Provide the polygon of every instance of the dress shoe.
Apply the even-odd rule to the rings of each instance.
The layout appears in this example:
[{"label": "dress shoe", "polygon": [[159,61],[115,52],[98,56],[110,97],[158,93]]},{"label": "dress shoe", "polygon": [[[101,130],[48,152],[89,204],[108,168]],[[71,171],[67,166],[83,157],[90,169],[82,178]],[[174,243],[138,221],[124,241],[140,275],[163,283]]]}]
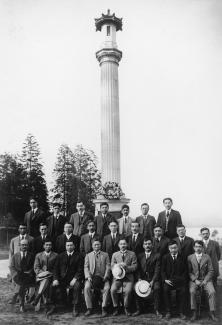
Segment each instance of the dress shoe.
[{"label": "dress shoe", "polygon": [[196,311],[193,311],[193,314],[190,320],[193,321],[197,320],[197,315]]},{"label": "dress shoe", "polygon": [[140,310],[138,310],[131,315],[134,317],[135,317],[139,315],[140,315],[141,311],[140,313]]},{"label": "dress shoe", "polygon": [[125,308],[124,310],[125,312],[126,317],[127,316],[131,316],[131,314],[129,310],[127,309],[129,308]]},{"label": "dress shoe", "polygon": [[46,313],[46,316],[48,316],[52,315],[55,310],[55,306],[51,306]]},{"label": "dress shoe", "polygon": [[84,315],[85,316],[90,316],[92,313],[92,309],[90,308],[88,309],[87,310]]},{"label": "dress shoe", "polygon": [[167,312],[165,318],[167,320],[168,320],[172,317],[171,316],[170,312]]},{"label": "dress shoe", "polygon": [[21,305],[20,308],[20,312],[22,313],[26,312],[26,310],[24,306],[25,305]]},{"label": "dress shoe", "polygon": [[114,307],[113,314],[111,315],[116,316],[117,316],[119,312],[118,311],[118,307]]},{"label": "dress shoe", "polygon": [[77,317],[79,314],[79,312],[76,306],[73,307],[73,312],[72,313],[73,317]]},{"label": "dress shoe", "polygon": [[182,313],[180,313],[180,319],[182,320],[186,320],[186,316]]},{"label": "dress shoe", "polygon": [[210,312],[209,314],[209,318],[210,317],[212,321],[217,322],[218,320],[219,319],[215,316],[214,312]]},{"label": "dress shoe", "polygon": [[108,315],[108,314],[105,308],[102,308],[102,317],[107,317]]},{"label": "dress shoe", "polygon": [[162,319],[162,317],[163,317],[161,313],[157,310],[156,313],[156,315],[158,319]]}]

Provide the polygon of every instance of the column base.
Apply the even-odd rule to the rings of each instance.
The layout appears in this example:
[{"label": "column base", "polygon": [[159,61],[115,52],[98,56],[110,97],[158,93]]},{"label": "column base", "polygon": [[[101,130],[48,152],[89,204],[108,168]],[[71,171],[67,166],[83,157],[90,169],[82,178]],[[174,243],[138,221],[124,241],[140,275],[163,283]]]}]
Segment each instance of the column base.
[{"label": "column base", "polygon": [[109,205],[109,213],[111,213],[114,217],[118,218],[117,219],[121,217],[121,209],[123,204],[129,204],[130,200],[131,199],[126,198],[116,199],[107,199],[98,197],[98,198],[93,200],[93,202],[95,205],[95,215],[98,215],[98,213],[100,210],[100,204],[104,202],[107,202]]}]

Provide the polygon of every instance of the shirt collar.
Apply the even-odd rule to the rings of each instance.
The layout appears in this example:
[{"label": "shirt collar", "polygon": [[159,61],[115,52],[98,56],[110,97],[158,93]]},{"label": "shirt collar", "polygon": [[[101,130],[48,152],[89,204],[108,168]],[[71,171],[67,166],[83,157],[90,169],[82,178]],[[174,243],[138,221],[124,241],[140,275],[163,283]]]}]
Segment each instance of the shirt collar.
[{"label": "shirt collar", "polygon": [[99,255],[101,251],[100,249],[98,252],[95,252],[94,250],[94,255]]},{"label": "shirt collar", "polygon": [[198,254],[196,253],[195,252],[196,257],[201,258],[203,254],[203,253]]},{"label": "shirt collar", "polygon": [[203,240],[204,244],[207,245],[209,244],[209,237],[208,240]]},{"label": "shirt collar", "polygon": [[72,235],[72,233],[68,235],[66,234],[65,234],[68,239],[70,239]]},{"label": "shirt collar", "polygon": [[21,250],[20,254],[21,252],[21,257],[25,256],[26,257],[27,256],[27,252],[22,252]]},{"label": "shirt collar", "polygon": [[24,240],[26,238],[26,234],[22,235],[20,233],[19,238],[20,236],[20,240],[22,240],[22,236],[24,236]]},{"label": "shirt collar", "polygon": [[166,216],[168,212],[170,214],[171,213],[171,209],[169,210],[165,210],[165,211]]},{"label": "shirt collar", "polygon": [[139,233],[135,234],[132,234],[132,237],[135,236],[137,240],[138,234]]},{"label": "shirt collar", "polygon": [[52,251],[48,252],[44,251],[46,252],[44,252],[46,256],[50,256],[51,252]]},{"label": "shirt collar", "polygon": [[126,254],[127,250],[123,251],[120,251],[121,254]]},{"label": "shirt collar", "polygon": [[179,237],[179,239],[180,241],[185,239],[186,236],[182,237]]},{"label": "shirt collar", "polygon": [[95,231],[92,233],[89,232],[89,236],[92,237],[94,237],[95,233]]},{"label": "shirt collar", "polygon": [[178,254],[179,253],[175,254],[171,254],[172,258],[175,258],[173,257],[177,258]]},{"label": "shirt collar", "polygon": [[145,251],[146,256],[150,256],[151,255],[152,251],[148,252]]},{"label": "shirt collar", "polygon": [[67,255],[70,256],[71,255],[72,256],[74,252],[74,251],[70,253],[67,252]]}]

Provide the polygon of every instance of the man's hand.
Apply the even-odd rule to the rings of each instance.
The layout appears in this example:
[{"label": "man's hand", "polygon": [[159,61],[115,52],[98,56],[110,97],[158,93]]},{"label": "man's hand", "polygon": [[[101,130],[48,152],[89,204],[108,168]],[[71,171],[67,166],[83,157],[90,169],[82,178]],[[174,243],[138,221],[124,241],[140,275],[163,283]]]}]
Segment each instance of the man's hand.
[{"label": "man's hand", "polygon": [[92,278],[90,277],[89,276],[87,280],[91,283],[92,282]]},{"label": "man's hand", "polygon": [[198,286],[201,286],[201,281],[197,280],[195,280],[195,284]]},{"label": "man's hand", "polygon": [[125,270],[127,266],[126,267],[126,263],[122,262],[118,264],[123,267]]},{"label": "man's hand", "polygon": [[76,278],[73,278],[71,282],[70,281],[70,285],[72,288],[75,284],[77,280]]},{"label": "man's hand", "polygon": [[173,284],[171,280],[165,280],[165,283],[171,286],[173,286]]},{"label": "man's hand", "polygon": [[59,281],[58,280],[54,280],[52,284],[54,286],[58,286],[59,285]]}]

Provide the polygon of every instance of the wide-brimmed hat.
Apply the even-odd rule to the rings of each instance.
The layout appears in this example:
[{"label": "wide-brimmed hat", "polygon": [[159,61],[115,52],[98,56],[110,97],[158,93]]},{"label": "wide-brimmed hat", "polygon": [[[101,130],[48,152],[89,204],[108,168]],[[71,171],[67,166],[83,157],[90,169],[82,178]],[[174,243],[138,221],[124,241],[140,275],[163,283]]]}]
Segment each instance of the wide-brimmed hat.
[{"label": "wide-brimmed hat", "polygon": [[113,266],[112,273],[114,278],[117,279],[123,279],[125,276],[126,272],[124,268],[120,264],[116,264]]},{"label": "wide-brimmed hat", "polygon": [[41,272],[37,275],[36,280],[36,281],[40,281],[47,278],[52,277],[53,274],[51,272],[47,271],[42,271],[44,272]]},{"label": "wide-brimmed hat", "polygon": [[151,288],[149,282],[144,280],[142,280],[138,281],[135,285],[135,291],[137,295],[144,298],[149,296],[151,292]]}]

